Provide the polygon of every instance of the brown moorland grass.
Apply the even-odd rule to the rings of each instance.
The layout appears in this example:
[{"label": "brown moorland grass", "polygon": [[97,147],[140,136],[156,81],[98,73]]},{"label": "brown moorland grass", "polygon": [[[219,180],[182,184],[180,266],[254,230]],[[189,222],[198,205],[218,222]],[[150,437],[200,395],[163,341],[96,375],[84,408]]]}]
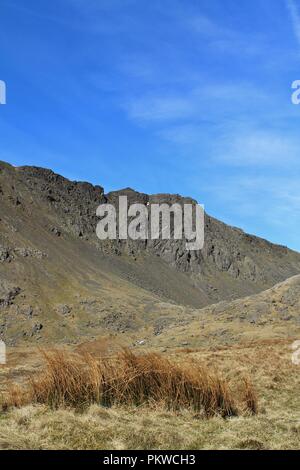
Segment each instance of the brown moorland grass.
[{"label": "brown moorland grass", "polygon": [[239,401],[234,397],[229,383],[215,372],[211,372],[204,366],[193,360],[188,360],[184,362],[172,362],[168,359],[156,353],[149,353],[142,355],[137,355],[129,350],[124,350],[113,358],[96,358],[86,353],[78,354],[72,354],[59,350],[55,350],[48,352],[43,352],[46,362],[46,366],[42,373],[28,381],[24,387],[11,387],[3,407],[20,406],[31,403],[45,404],[55,409],[62,407],[83,408],[95,403],[105,407],[120,406],[137,406],[149,405],[173,411],[188,409],[202,416],[209,417],[220,415],[224,417],[237,416],[241,410],[246,410],[253,414],[257,412],[257,399],[249,378],[241,382]]}]

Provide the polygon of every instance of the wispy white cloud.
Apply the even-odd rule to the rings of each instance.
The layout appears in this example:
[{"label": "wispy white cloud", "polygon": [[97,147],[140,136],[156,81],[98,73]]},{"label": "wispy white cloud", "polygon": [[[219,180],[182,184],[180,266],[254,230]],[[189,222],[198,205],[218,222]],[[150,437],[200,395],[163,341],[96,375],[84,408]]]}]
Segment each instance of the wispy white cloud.
[{"label": "wispy white cloud", "polygon": [[287,6],[291,16],[292,24],[295,36],[298,42],[298,43],[300,47],[300,13],[295,1],[293,0],[286,0]]},{"label": "wispy white cloud", "polygon": [[255,38],[249,34],[232,28],[225,27],[207,16],[200,14],[190,16],[187,15],[183,20],[189,32],[195,34],[204,41],[206,45],[217,52],[232,55],[252,56],[265,54],[264,53],[267,48],[267,39],[264,35],[256,33]]},{"label": "wispy white cloud", "polygon": [[217,144],[214,149],[213,154],[214,159],[225,164],[238,167],[245,167],[249,166],[260,167],[266,166],[271,167],[283,167],[299,160],[299,145],[296,136],[288,134],[278,130],[261,129],[255,128],[249,123],[248,128],[244,129],[239,127],[235,129],[227,131],[225,135],[219,139]]},{"label": "wispy white cloud", "polygon": [[185,90],[163,92],[153,93],[140,97],[130,97],[123,105],[130,118],[137,121],[142,121],[161,124],[161,122],[180,122],[189,119],[190,124],[194,125],[198,121],[213,119],[229,113],[247,111],[255,106],[266,107],[269,103],[269,97],[263,90],[248,83],[240,83],[221,84],[217,83],[207,84],[203,83],[194,88],[187,85]]},{"label": "wispy white cloud", "polygon": [[190,124],[184,124],[180,125],[176,125],[168,127],[158,131],[158,135],[165,140],[173,144],[177,145],[181,145],[185,147],[186,150],[188,146],[193,146],[195,149],[195,146],[201,145],[201,141],[203,140],[203,134],[204,130],[202,125]]},{"label": "wispy white cloud", "polygon": [[199,34],[214,37],[218,37],[226,35],[232,35],[231,31],[223,28],[218,25],[208,17],[202,14],[198,14],[195,16],[187,17],[185,21],[188,27],[195,32]]},{"label": "wispy white cloud", "polygon": [[290,235],[295,247],[297,244],[298,233],[296,229],[298,226],[300,214],[300,195],[299,180],[297,175],[259,175],[246,173],[233,176],[231,175],[225,178],[217,178],[214,182],[210,181],[208,186],[203,182],[200,188],[207,194],[214,194],[220,207],[230,207],[229,215],[233,220],[241,217],[242,220],[250,226],[254,224],[258,226],[263,226],[264,224],[282,229],[285,227],[288,219],[290,228],[295,227],[295,233]]},{"label": "wispy white cloud", "polygon": [[152,96],[129,100],[125,105],[130,118],[140,121],[150,121],[155,122],[179,120],[192,117],[197,112],[197,106],[190,98],[183,95],[176,95],[170,96]]}]

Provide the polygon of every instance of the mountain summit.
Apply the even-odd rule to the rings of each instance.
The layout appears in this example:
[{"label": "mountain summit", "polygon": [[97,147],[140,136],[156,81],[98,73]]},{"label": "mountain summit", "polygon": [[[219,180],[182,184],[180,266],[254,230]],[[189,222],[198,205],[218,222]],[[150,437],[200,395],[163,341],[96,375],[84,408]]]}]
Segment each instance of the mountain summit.
[{"label": "mountain summit", "polygon": [[[136,192],[130,188],[106,194],[102,187],[83,182],[73,182],[49,170],[35,167],[16,167],[0,162],[0,336],[13,344],[25,341],[75,341],[80,337],[92,336],[105,332],[138,331],[150,325],[155,329],[172,319],[173,314],[180,320],[181,308],[201,308],[222,301],[228,301],[258,293],[300,272],[300,254],[285,247],[276,245],[227,225],[209,216],[205,215],[205,245],[203,250],[194,252],[186,251],[182,240],[112,241],[100,241],[96,236],[96,210],[100,203],[115,203],[119,195],[127,195],[129,203],[196,203],[192,199],[170,194],[149,195]],[[162,304],[170,305],[168,313],[162,312]]]}]

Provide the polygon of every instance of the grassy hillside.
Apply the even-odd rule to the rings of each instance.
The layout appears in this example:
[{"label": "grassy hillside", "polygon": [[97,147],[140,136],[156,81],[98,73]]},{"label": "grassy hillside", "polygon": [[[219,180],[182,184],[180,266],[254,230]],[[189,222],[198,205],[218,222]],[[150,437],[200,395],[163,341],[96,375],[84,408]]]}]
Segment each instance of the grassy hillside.
[{"label": "grassy hillside", "polygon": [[[291,343],[286,341],[273,340],[237,345],[230,348],[206,349],[196,352],[173,351],[169,359],[179,361],[193,360],[207,365],[211,370],[215,368],[230,382],[232,387],[237,387],[242,376],[250,376],[258,397],[258,412],[255,416],[245,414],[225,419],[218,415],[207,419],[199,418],[198,414],[188,409],[169,411],[163,410],[154,403],[140,407],[130,406],[116,406],[105,408],[94,404],[83,410],[61,407],[55,411],[46,405],[28,405],[19,409],[14,409],[0,414],[0,448],[27,449],[261,449],[300,449],[300,404],[298,391],[300,384],[299,366],[293,365],[291,359]],[[14,370],[16,375],[26,374],[24,366],[15,364]],[[29,372],[36,374],[32,367]],[[8,380],[11,372],[7,373]]]}]

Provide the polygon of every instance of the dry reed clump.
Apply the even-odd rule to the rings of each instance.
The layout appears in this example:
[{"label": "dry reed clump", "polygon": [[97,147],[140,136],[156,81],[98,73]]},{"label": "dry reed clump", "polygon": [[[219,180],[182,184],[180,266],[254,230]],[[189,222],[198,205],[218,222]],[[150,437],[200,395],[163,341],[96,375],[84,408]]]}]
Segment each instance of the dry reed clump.
[{"label": "dry reed clump", "polygon": [[[81,355],[71,355],[61,351],[54,351],[44,354],[47,364],[46,368],[41,375],[30,380],[25,394],[28,402],[46,404],[55,409],[62,406],[83,407],[95,403],[107,407],[122,405],[131,406],[154,405],[171,410],[190,409],[207,417],[219,414],[224,417],[234,416],[238,415],[238,409],[228,383],[216,374],[210,374],[206,368],[190,361],[182,364],[174,363],[158,354],[150,353],[138,356],[129,350],[125,350],[113,359],[105,358],[97,359],[87,354]],[[247,382],[247,398],[245,405],[256,410],[250,398],[251,384]],[[11,404],[18,405],[11,396]]]},{"label": "dry reed clump", "polygon": [[242,388],[242,396],[243,402],[245,406],[245,410],[250,414],[254,415],[257,414],[258,410],[258,402],[257,395],[255,391],[249,378],[248,379],[247,377],[243,379]]}]

